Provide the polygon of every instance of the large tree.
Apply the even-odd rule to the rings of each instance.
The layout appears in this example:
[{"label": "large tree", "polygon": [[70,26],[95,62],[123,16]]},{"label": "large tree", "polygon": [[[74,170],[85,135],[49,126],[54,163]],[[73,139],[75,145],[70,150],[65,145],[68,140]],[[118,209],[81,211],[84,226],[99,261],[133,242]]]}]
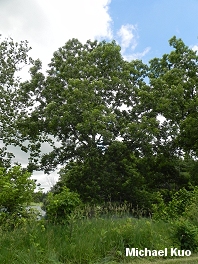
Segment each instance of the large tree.
[{"label": "large tree", "polygon": [[[88,41],[84,44],[80,43],[77,39],[71,39],[64,46],[56,51],[52,59],[45,79],[40,72],[40,68],[38,64],[31,69],[32,80],[23,84],[21,92],[26,99],[27,105],[32,99],[30,98],[36,98],[37,104],[33,110],[20,120],[19,125],[27,135],[32,135],[32,138],[43,135],[43,141],[47,135],[49,142],[54,143],[53,149],[49,154],[43,155],[42,160],[43,167],[47,171],[55,167],[59,164],[64,164],[71,160],[77,160],[82,161],[92,157],[96,157],[103,154],[106,148],[117,138],[122,136],[122,130],[126,125],[127,120],[123,111],[123,106],[128,107],[131,101],[135,102],[135,89],[137,90],[140,82],[143,82],[144,66],[141,62],[125,62],[120,53],[120,48],[114,41],[111,43],[93,41]],[[32,96],[28,98],[27,95],[32,93]]]},{"label": "large tree", "polygon": [[[197,94],[198,80],[197,76],[198,58],[197,54],[184,44],[182,40],[173,37],[169,42],[173,49],[169,54],[165,54],[160,58],[154,58],[146,65],[138,60],[127,62],[122,58],[119,46],[114,41],[110,42],[87,41],[84,45],[76,39],[70,40],[54,54],[45,76],[42,72],[42,64],[40,60],[29,60],[27,42],[16,43],[11,39],[0,42],[0,138],[2,146],[0,150],[0,166],[9,166],[9,159],[13,154],[7,152],[6,147],[10,145],[18,146],[30,155],[28,170],[42,169],[48,172],[60,165],[66,166],[60,172],[60,181],[55,187],[57,193],[66,186],[80,194],[83,201],[129,201],[135,204],[148,205],[154,198],[153,191],[160,191],[168,201],[171,193],[182,187],[197,183],[196,169],[198,164],[193,158],[198,155],[197,122],[198,118],[197,111],[198,103]],[[21,68],[31,62],[30,81],[21,82],[17,75]],[[51,145],[51,151],[43,155],[41,150],[43,141]]]},{"label": "large tree", "polygon": [[170,45],[174,49],[168,54],[164,54],[161,59],[157,58],[150,61],[150,72],[149,76],[150,82],[150,95],[153,99],[154,104],[153,105],[152,111],[157,113],[165,118],[163,123],[161,125],[161,131],[165,132],[162,141],[171,147],[176,152],[180,155],[184,152],[189,153],[193,151],[196,156],[198,154],[197,137],[197,120],[198,116],[197,112],[198,102],[198,95],[197,91],[198,83],[198,57],[195,51],[186,46],[181,39],[174,37],[169,40]]}]

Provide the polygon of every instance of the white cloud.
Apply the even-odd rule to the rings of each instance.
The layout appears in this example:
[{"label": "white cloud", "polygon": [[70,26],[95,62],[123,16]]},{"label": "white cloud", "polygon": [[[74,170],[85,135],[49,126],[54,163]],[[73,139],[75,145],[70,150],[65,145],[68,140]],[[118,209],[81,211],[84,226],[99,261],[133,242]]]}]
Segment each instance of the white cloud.
[{"label": "white cloud", "polygon": [[53,52],[63,45],[71,38],[77,38],[84,43],[88,39],[112,38],[111,25],[111,18],[108,13],[108,6],[112,0],[66,0],[30,0],[26,1],[22,0],[7,0],[5,1],[0,1],[0,33],[4,36],[10,36],[18,41],[27,39],[32,47],[31,55],[35,58],[40,58],[43,62],[45,66],[50,62]]},{"label": "white cloud", "polygon": [[55,185],[55,184],[58,180],[59,177],[58,170],[55,171],[49,175],[44,175],[43,172],[34,172],[32,176],[32,179],[34,179],[38,181],[36,182],[41,184],[41,186],[40,187],[44,189],[44,193],[45,192],[49,191],[51,187]]},{"label": "white cloud", "polygon": [[127,24],[126,25],[122,25],[120,29],[119,29],[117,33],[118,39],[117,41],[121,48],[122,55],[125,60],[129,61],[137,59],[141,59],[150,51],[150,47],[146,47],[142,52],[135,52],[136,47],[137,49],[138,43],[138,38],[139,38],[137,30],[137,25]]},{"label": "white cloud", "polygon": [[192,50],[198,52],[198,45],[194,45],[192,48]]},{"label": "white cloud", "polygon": [[[58,172],[60,168],[60,167],[58,168],[50,174],[49,175],[45,175],[43,171],[36,171],[33,173],[31,178],[37,180],[37,183],[40,183],[42,188],[44,188],[44,190],[45,192],[50,190],[50,189],[57,181],[59,177]],[[21,151],[19,147],[9,146],[8,147],[8,152],[13,153],[15,156],[14,160],[13,158],[12,161],[14,166],[14,163],[18,163],[21,164],[22,167],[26,167],[28,162],[28,156],[25,152]],[[47,143],[43,143],[46,145],[44,146],[43,147],[43,152],[48,152],[52,149],[50,147]],[[2,142],[0,140],[0,147],[2,147],[4,146]]]},{"label": "white cloud", "polygon": [[117,34],[120,39],[120,42],[119,40],[122,50],[123,54],[127,48],[131,47],[132,51],[133,50],[136,48],[137,44],[137,37],[138,39],[137,32],[137,27],[133,25],[129,24],[125,25],[122,25]]},{"label": "white cloud", "polygon": [[[5,37],[13,37],[15,41],[28,40],[32,48],[31,55],[34,59],[40,58],[43,63],[45,69],[52,57],[53,52],[63,45],[71,38],[78,38],[81,42],[85,42],[88,39],[113,39],[113,34],[111,28],[112,20],[108,12],[108,7],[111,1],[112,0],[30,0],[26,1],[22,0],[0,0],[0,33]],[[117,42],[121,44],[123,57],[129,60],[137,58],[141,58],[150,51],[147,47],[143,52],[139,52],[134,53],[138,43],[137,26],[128,24],[126,25],[122,25],[116,36],[121,40]],[[27,155],[16,148],[14,151],[19,162],[24,165],[27,163]],[[38,172],[33,175],[46,189],[48,185],[46,182],[46,176],[39,172]],[[124,54],[129,47],[133,53],[128,55]],[[54,175],[56,181],[57,177],[56,171]]]},{"label": "white cloud", "polygon": [[125,60],[130,61],[138,59],[142,59],[150,50],[151,49],[150,47],[146,47],[143,51],[144,52],[138,52],[130,54],[124,55],[123,56]]},{"label": "white cloud", "polygon": [[[108,7],[111,1],[111,0],[46,0],[30,0],[26,1],[22,0],[0,0],[0,33],[3,37],[12,37],[15,41],[28,40],[32,50],[29,54],[35,59],[40,58],[45,68],[46,68],[52,57],[54,51],[65,44],[70,38],[78,38],[82,43],[89,39],[98,39],[105,38],[110,39],[112,38],[111,25],[111,18],[108,12]],[[27,164],[27,154],[21,152],[19,148],[10,147],[11,151],[13,151],[17,158],[17,161],[23,165]],[[39,181],[45,189],[49,189],[49,185],[46,181],[46,176],[41,172],[35,172],[33,177],[38,179],[38,183]],[[53,174],[54,182],[57,180],[57,169]]]}]

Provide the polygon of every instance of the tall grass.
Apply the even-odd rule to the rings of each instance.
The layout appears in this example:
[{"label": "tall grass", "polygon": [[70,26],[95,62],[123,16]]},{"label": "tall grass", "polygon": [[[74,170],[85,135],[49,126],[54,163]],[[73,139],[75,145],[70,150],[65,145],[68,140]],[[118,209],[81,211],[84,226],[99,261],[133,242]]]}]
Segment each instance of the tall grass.
[{"label": "tall grass", "polygon": [[102,217],[106,218],[111,217],[109,218],[116,217],[124,217],[129,216],[137,218],[147,217],[151,217],[152,216],[148,214],[148,210],[141,208],[140,209],[137,205],[134,209],[133,204],[129,203],[123,203],[123,204],[107,202],[107,203],[102,204],[98,205],[93,205],[87,204],[77,208],[76,213],[79,217],[83,216],[85,218]]},{"label": "tall grass", "polygon": [[[136,263],[139,257],[126,257],[125,252],[126,248],[137,248],[142,249],[147,248],[151,250],[163,250],[164,248],[181,247],[181,242],[178,238],[184,235],[188,235],[188,246],[192,241],[196,247],[198,241],[196,236],[194,227],[185,221],[183,223],[177,224],[179,220],[166,222],[159,220],[152,220],[144,210],[140,210],[138,207],[134,209],[131,205],[124,204],[120,205],[108,203],[101,205],[87,205],[80,207],[70,215],[64,225],[53,224],[45,219],[37,221],[34,220],[25,222],[22,226],[10,231],[0,227],[0,263],[23,264],[59,264],[64,263],[71,264],[99,264]],[[162,261],[156,257],[153,259],[148,257],[140,259],[145,263],[155,260]],[[144,218],[145,214],[147,214],[147,218]]]},{"label": "tall grass", "polygon": [[0,263],[25,264],[47,263],[48,264],[69,263],[80,264],[91,263],[95,264],[110,263],[126,263],[131,262],[132,257],[125,257],[125,247],[133,247],[155,249],[163,249],[170,246],[172,242],[170,239],[170,226],[166,223],[160,222],[156,222],[146,219],[137,219],[129,217],[118,218],[112,217],[105,218],[97,217],[90,219],[76,219],[72,217],[68,224],[63,226],[57,225],[52,225],[43,221],[35,222],[20,229],[16,229],[13,231],[1,232],[0,241]]}]

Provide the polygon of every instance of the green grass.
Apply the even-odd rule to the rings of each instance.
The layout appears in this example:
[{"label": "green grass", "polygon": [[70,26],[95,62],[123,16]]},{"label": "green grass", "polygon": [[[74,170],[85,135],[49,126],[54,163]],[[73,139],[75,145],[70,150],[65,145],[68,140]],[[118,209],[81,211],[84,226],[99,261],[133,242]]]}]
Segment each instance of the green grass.
[{"label": "green grass", "polygon": [[56,225],[52,225],[44,221],[34,222],[29,226],[25,226],[20,229],[16,229],[12,231],[0,231],[0,264],[8,263],[17,264],[58,264],[62,263],[85,264],[87,263],[92,264],[141,263],[145,264],[150,263],[162,263],[166,264],[179,263],[198,263],[198,256],[190,257],[185,261],[184,259],[164,260],[161,258],[145,258],[139,259],[136,257],[125,257],[125,248],[130,247],[147,248],[156,250],[173,247],[173,242],[171,238],[172,227],[170,224],[160,221],[154,222],[148,219],[122,218],[115,217],[103,218],[96,217],[92,219],[78,220],[71,218],[70,223],[64,226]]},{"label": "green grass", "polygon": [[[137,246],[150,247],[158,237],[158,244],[155,245],[156,247],[167,246],[168,238],[167,236],[166,242],[162,237],[157,235],[158,226],[147,220],[139,220],[128,218],[130,219],[96,219],[81,221],[71,221],[68,226],[53,226],[48,224],[45,228],[41,223],[37,223],[33,226],[17,229],[12,232],[2,232],[0,240],[1,247],[0,252],[0,263],[70,263],[107,263],[108,260],[113,260],[120,261],[124,259],[125,247],[130,246]],[[151,232],[153,233],[151,237]]]}]

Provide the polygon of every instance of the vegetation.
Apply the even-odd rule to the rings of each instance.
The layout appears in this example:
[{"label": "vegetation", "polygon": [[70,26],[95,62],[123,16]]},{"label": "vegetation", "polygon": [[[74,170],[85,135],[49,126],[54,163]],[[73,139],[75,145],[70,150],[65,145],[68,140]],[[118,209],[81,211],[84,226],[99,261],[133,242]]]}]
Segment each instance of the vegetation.
[{"label": "vegetation", "polygon": [[[147,65],[138,60],[126,61],[121,56],[120,47],[114,42],[87,41],[84,45],[76,39],[69,40],[65,45],[54,52],[48,70],[44,75],[41,60],[34,60],[28,56],[29,48],[26,41],[17,43],[10,39],[3,40],[0,44],[0,223],[0,263],[129,263],[138,259],[125,257],[125,247],[160,249],[174,247],[183,250],[190,250],[196,254],[198,247],[198,176],[197,171],[198,165],[197,126],[198,114],[197,110],[198,104],[198,55],[184,44],[182,40],[172,36],[169,43],[173,50],[159,58],[154,58]],[[59,179],[47,195],[40,192],[35,193],[36,184],[31,178],[31,174],[35,169],[49,173],[60,165]],[[13,153],[8,152],[8,146],[16,146],[26,153],[29,158],[28,166],[24,169],[18,164],[13,164]],[[29,207],[32,201],[41,202],[47,213],[46,218],[38,221],[37,214]],[[19,77],[20,70],[29,64],[30,79],[22,82]],[[42,152],[43,143],[51,145],[51,151],[47,153]]]},{"label": "vegetation", "polygon": [[19,226],[19,225],[23,225],[24,221],[29,220],[36,217],[36,213],[30,210],[29,213],[25,206],[29,205],[32,199],[33,192],[36,187],[34,180],[30,179],[30,173],[20,168],[20,166],[16,166],[8,170],[4,168],[0,168],[0,206],[1,210],[0,215],[0,226],[4,229],[12,229]]},{"label": "vegetation", "polygon": [[[1,236],[0,241],[1,245],[0,252],[0,259],[1,263],[77,263],[132,263],[160,263],[164,260],[162,263],[183,263],[183,259],[187,261],[193,260],[197,255],[195,254],[187,258],[171,257],[169,252],[168,257],[147,257],[143,258],[133,257],[125,257],[125,251],[126,247],[132,248],[133,247],[141,249],[146,248],[158,250],[173,247],[181,248],[180,234],[188,231],[189,245],[198,245],[198,237],[194,235],[194,230],[192,230],[192,225],[185,225],[180,222],[178,226],[176,222],[155,221],[145,218],[138,219],[133,217],[122,217],[118,214],[114,206],[114,213],[108,217],[100,217],[99,215],[92,218],[86,217],[80,218],[79,211],[74,212],[71,216],[68,222],[63,225],[58,224],[54,225],[43,220],[27,224],[20,228],[16,228],[12,231],[1,231]],[[170,257],[173,262],[166,262]],[[126,212],[127,206],[121,209]],[[99,209],[91,207],[96,211]]]}]

